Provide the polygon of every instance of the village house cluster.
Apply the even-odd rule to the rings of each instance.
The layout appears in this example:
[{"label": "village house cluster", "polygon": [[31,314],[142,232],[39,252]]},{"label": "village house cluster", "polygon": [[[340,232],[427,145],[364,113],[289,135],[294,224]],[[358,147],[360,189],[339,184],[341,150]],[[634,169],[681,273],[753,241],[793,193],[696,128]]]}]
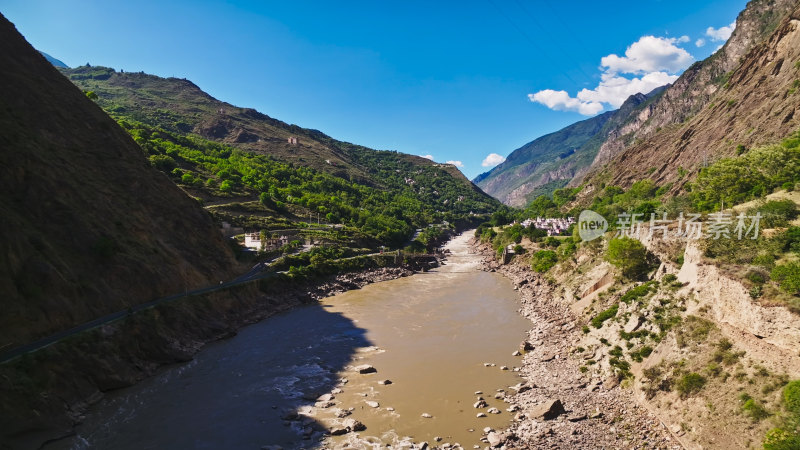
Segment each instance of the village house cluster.
[{"label": "village house cluster", "polygon": [[554,236],[563,234],[570,226],[576,222],[575,217],[559,218],[547,218],[537,217],[534,219],[527,219],[520,224],[527,229],[532,226],[538,229],[546,230],[548,236]]}]

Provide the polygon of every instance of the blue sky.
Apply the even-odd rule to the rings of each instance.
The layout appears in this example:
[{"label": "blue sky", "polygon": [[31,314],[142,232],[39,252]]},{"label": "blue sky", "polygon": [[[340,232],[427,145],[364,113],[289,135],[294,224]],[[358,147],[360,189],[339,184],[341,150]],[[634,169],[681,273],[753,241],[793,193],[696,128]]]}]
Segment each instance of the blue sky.
[{"label": "blue sky", "polygon": [[722,44],[745,0],[647,0],[616,2],[538,0],[431,2],[190,1],[0,0],[0,10],[35,47],[73,66],[89,64],[190,79],[214,97],[241,107],[251,107],[283,121],[321,130],[335,138],[373,147],[431,156],[438,162],[459,161],[463,172],[471,179],[526,142],[603,110],[613,109],[632,89],[646,89],[674,78],[693,61],[704,59]]}]

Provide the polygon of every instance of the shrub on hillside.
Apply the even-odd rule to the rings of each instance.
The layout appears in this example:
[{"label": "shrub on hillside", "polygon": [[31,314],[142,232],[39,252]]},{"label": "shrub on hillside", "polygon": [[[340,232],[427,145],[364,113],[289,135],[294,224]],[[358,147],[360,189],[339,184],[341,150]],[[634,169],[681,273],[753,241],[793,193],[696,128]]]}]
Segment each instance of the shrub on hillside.
[{"label": "shrub on hillside", "polygon": [[800,417],[800,380],[795,380],[786,385],[783,390],[783,395],[784,407],[792,413]]},{"label": "shrub on hillside", "polygon": [[763,442],[763,448],[766,450],[791,450],[800,449],[800,380],[796,380],[787,384],[783,390],[783,405],[789,414],[784,417],[780,426],[769,431],[766,435]]},{"label": "shrub on hillside", "polygon": [[733,205],[766,195],[784,184],[798,182],[798,173],[800,173],[800,140],[796,135],[780,144],[753,149],[737,157],[721,159],[701,170],[692,186],[690,195],[695,208],[702,211],[717,210],[722,204]]},{"label": "shrub on hillside", "polygon": [[777,282],[782,289],[787,292],[795,295],[800,294],[800,263],[794,262],[789,263],[776,266],[771,272],[771,279]]},{"label": "shrub on hillside", "polygon": [[606,253],[606,260],[615,266],[621,269],[623,276],[630,279],[640,279],[647,273],[649,266],[647,259],[647,251],[643,244],[638,240],[626,237],[612,239],[609,243],[608,249]]},{"label": "shrub on hillside", "polygon": [[601,328],[604,322],[609,319],[615,317],[618,311],[619,306],[620,305],[616,304],[601,312],[591,320],[591,324],[596,328]]},{"label": "shrub on hillside", "polygon": [[792,251],[800,253],[800,227],[795,226],[791,226],[783,233],[778,237],[781,241],[783,245],[782,246],[784,251]]},{"label": "shrub on hillside", "polygon": [[696,372],[691,372],[680,377],[675,384],[675,388],[678,392],[681,398],[686,398],[699,392],[704,386],[706,382],[706,378]]},{"label": "shrub on hillside", "polygon": [[780,200],[772,200],[767,202],[759,207],[748,210],[748,215],[754,215],[759,212],[762,216],[760,226],[763,228],[774,228],[787,226],[789,221],[794,220],[798,215],[797,205],[792,200],[786,199]]},{"label": "shrub on hillside", "polygon": [[167,174],[169,174],[178,166],[174,159],[167,155],[157,154],[159,155],[153,155],[149,157],[151,165],[157,169]]},{"label": "shrub on hillside", "polygon": [[546,272],[556,264],[558,260],[557,255],[554,251],[550,250],[540,250],[535,253],[532,258],[532,267],[534,271],[541,273]]},{"label": "shrub on hillside", "polygon": [[651,288],[655,283],[651,282],[648,282],[641,285],[634,287],[630,289],[624,294],[620,297],[620,301],[629,304],[633,301],[637,300],[643,297],[649,293]]},{"label": "shrub on hillside", "polygon": [[781,428],[776,428],[769,431],[764,438],[763,446],[764,450],[795,450],[800,449],[800,435],[796,432]]},{"label": "shrub on hillside", "polygon": [[741,407],[742,411],[745,415],[749,417],[755,422],[761,421],[771,415],[769,411],[765,409],[763,405],[754,399],[750,398],[743,403]]}]

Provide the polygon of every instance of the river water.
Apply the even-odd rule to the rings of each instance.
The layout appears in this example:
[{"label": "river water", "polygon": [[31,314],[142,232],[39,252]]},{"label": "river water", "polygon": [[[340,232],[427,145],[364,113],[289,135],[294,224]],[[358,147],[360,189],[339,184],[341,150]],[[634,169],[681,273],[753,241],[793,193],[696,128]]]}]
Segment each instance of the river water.
[{"label": "river water", "polygon": [[[513,355],[530,324],[517,314],[518,298],[511,283],[500,275],[478,270],[480,256],[469,254],[467,232],[447,244],[452,253],[445,265],[431,272],[376,284],[325,299],[320,304],[300,308],[244,328],[236,337],[207,346],[192,362],[175,366],[135,386],[108,395],[78,428],[76,438],[55,444],[52,448],[99,449],[223,448],[258,449],[271,444],[295,449],[320,447],[321,430],[336,423],[335,411],[353,409],[350,416],[366,425],[365,431],[332,438],[326,445],[336,447],[396,444],[404,438],[433,443],[434,437],[469,448],[480,443],[483,427],[501,428],[512,420],[507,403],[494,398],[497,391],[522,381],[513,369],[521,360]],[[475,409],[476,391],[501,413],[475,417],[488,408]],[[317,396],[334,391],[334,407],[314,407]],[[352,367],[363,364],[373,365],[378,373],[358,374]],[[301,412],[300,420],[283,420],[288,411]],[[367,401],[379,403],[379,407],[368,406]]]}]

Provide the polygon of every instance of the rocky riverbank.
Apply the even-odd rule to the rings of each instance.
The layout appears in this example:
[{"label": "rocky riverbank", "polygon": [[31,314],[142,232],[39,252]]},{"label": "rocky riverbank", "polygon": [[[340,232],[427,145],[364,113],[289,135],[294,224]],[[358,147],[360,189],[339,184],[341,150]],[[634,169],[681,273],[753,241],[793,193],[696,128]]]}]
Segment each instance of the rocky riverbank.
[{"label": "rocky riverbank", "polygon": [[579,368],[585,361],[572,355],[582,331],[568,304],[555,296],[553,286],[523,263],[515,261],[503,266],[495,260],[493,248],[475,243],[474,250],[484,255],[482,270],[501,273],[512,281],[519,291],[521,307],[520,312],[533,323],[528,340],[522,344],[522,374],[528,382],[513,395],[508,397],[513,408],[518,410],[513,423],[503,433],[488,433],[486,440],[492,447],[509,448],[653,448],[673,449],[682,447],[658,419],[637,404],[630,389],[620,387],[618,378],[612,376],[602,379],[582,374]]}]

